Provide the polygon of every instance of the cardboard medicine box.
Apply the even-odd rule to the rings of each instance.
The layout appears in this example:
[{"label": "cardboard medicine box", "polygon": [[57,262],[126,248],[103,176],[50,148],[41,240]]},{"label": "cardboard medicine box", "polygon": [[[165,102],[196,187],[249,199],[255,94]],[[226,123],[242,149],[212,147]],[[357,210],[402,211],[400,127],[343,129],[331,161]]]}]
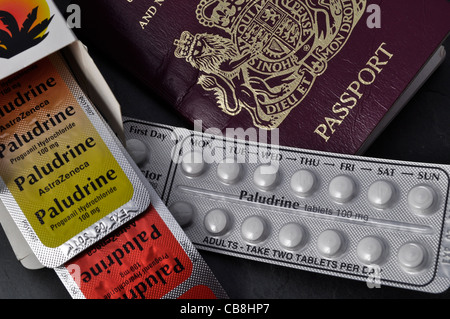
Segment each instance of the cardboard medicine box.
[{"label": "cardboard medicine box", "polygon": [[[10,75],[17,74],[34,63],[58,51],[66,60],[78,83],[100,112],[122,142],[122,121],[120,107],[108,85],[88,53],[87,49],[77,38],[68,25],[66,20],[53,1],[49,0],[20,1],[12,0],[2,2],[0,6],[0,81],[9,78],[7,82],[3,81],[4,87],[0,87],[0,94],[5,94],[14,88],[14,78]],[[0,200],[0,222],[18,260],[28,269],[38,269],[43,267],[34,254],[12,218]]]}]

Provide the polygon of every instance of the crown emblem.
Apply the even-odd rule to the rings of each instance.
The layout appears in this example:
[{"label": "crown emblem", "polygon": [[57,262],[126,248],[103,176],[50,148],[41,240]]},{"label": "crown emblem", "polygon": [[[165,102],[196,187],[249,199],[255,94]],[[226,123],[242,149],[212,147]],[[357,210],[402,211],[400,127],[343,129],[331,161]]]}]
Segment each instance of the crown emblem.
[{"label": "crown emblem", "polygon": [[178,58],[186,58],[190,56],[192,52],[193,45],[195,41],[195,36],[194,36],[188,31],[184,31],[181,35],[180,39],[175,39],[174,44],[176,47],[175,52],[175,56]]},{"label": "crown emblem", "polygon": [[196,13],[197,19],[199,23],[207,27],[217,27],[229,30],[236,21],[240,12],[245,6],[245,0],[202,0],[197,7]]}]

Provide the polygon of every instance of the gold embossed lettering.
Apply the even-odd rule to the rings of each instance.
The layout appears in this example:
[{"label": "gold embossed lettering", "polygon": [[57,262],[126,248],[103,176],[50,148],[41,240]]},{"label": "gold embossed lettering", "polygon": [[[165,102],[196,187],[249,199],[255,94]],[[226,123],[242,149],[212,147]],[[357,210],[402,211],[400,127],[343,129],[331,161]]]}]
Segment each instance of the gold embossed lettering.
[{"label": "gold embossed lettering", "polygon": [[150,6],[147,10],[142,18],[139,22],[140,25],[143,30],[144,30],[151,20],[157,13],[158,11],[158,7],[156,6],[162,6],[165,0],[154,0],[154,5]]},{"label": "gold embossed lettering", "polygon": [[351,110],[358,105],[359,100],[363,97],[365,88],[371,85],[375,82],[378,75],[382,72],[384,67],[387,65],[394,55],[385,49],[386,43],[382,43],[375,52],[373,56],[369,59],[364,68],[359,71],[358,74],[357,80],[351,82],[346,91],[340,96],[340,103],[336,103],[332,106],[331,111],[337,117],[324,117],[323,123],[319,124],[316,128],[314,132],[326,142],[330,140],[331,136],[336,132],[336,125],[340,126],[349,115]]}]

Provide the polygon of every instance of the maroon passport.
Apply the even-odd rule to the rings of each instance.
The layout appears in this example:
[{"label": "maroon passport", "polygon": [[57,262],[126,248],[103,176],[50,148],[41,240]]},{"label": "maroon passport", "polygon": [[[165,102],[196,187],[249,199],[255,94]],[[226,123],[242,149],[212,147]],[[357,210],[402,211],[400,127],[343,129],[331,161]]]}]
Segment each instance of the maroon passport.
[{"label": "maroon passport", "polygon": [[360,153],[401,108],[439,62],[438,50],[450,29],[450,5],[448,0],[188,0],[95,0],[77,0],[82,12],[82,27],[79,31],[79,36],[102,49],[168,102],[179,112],[191,121],[202,120],[203,129],[257,128],[279,132],[279,140],[282,145],[351,154]]}]

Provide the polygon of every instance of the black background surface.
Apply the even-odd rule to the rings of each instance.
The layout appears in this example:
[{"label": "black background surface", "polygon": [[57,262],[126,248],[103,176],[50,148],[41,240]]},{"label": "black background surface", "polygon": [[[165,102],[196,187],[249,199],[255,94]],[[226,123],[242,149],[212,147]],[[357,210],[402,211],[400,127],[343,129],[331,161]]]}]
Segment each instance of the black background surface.
[{"label": "black background surface", "polygon": [[[382,298],[425,298],[437,299],[450,297],[450,290],[442,294],[430,294],[382,286],[381,288],[369,289],[365,283],[302,271],[206,252],[200,252],[231,298],[246,299],[359,298],[375,299]],[[445,44],[449,56],[444,63],[431,77],[369,149],[364,156],[434,163],[450,164],[450,39]],[[192,128],[190,124],[184,121],[171,107],[156,99],[151,92],[110,61],[108,57],[96,51],[95,44],[85,42],[91,55],[122,106],[123,115],[153,122]],[[16,258],[3,231],[0,229],[0,298],[24,298],[29,299],[44,298],[70,299],[70,296],[54,271],[50,269],[33,271],[23,268]],[[69,1],[63,0],[55,0],[58,6],[64,13]]]}]

